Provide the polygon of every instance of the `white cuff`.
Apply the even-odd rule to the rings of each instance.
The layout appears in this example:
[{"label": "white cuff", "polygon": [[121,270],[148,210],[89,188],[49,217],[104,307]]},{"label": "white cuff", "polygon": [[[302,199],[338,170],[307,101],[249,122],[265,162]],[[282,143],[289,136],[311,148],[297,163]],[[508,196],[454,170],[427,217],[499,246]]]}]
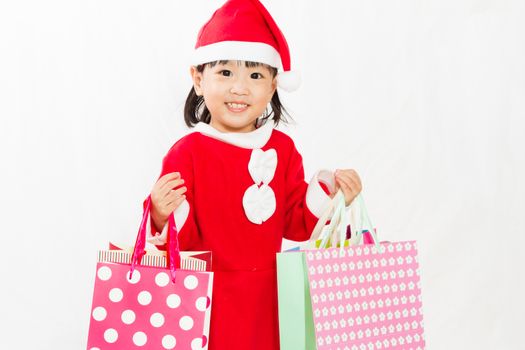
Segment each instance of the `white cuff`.
[{"label": "white cuff", "polygon": [[312,213],[317,217],[320,218],[328,206],[331,199],[329,195],[327,195],[321,186],[319,182],[321,182],[326,185],[331,193],[333,193],[335,189],[335,180],[333,172],[326,170],[319,170],[313,177],[309,184],[306,195],[306,202],[307,206]]},{"label": "white cuff", "polygon": [[[151,229],[150,218],[148,218],[148,222],[146,226],[146,238],[147,242],[156,245],[164,245],[167,241],[167,234],[168,229],[167,222],[161,232],[154,235],[152,234]],[[190,207],[188,202],[185,199],[178,208],[173,212],[176,226],[179,233],[188,218],[189,212]]]}]

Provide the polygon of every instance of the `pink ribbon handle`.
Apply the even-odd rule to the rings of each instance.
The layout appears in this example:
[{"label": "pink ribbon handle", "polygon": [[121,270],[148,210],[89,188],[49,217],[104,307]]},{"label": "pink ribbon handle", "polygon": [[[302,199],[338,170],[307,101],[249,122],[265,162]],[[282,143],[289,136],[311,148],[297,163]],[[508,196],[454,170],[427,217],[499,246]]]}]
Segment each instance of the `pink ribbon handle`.
[{"label": "pink ribbon handle", "polygon": [[167,258],[173,284],[175,281],[176,269],[180,267],[180,253],[178,241],[178,233],[175,222],[173,212],[168,219],[168,254]]},{"label": "pink ribbon handle", "polygon": [[[140,265],[142,259],[145,254],[146,234],[146,226],[148,222],[148,218],[150,217],[151,202],[151,198],[149,195],[145,202],[142,220],[138,231],[136,240],[131,260],[131,264],[129,278],[131,280],[136,265]],[[167,256],[167,264],[172,278],[172,282],[175,283],[176,269],[180,267],[180,254],[178,242],[178,231],[175,222],[173,212],[168,219],[168,233]]]}]

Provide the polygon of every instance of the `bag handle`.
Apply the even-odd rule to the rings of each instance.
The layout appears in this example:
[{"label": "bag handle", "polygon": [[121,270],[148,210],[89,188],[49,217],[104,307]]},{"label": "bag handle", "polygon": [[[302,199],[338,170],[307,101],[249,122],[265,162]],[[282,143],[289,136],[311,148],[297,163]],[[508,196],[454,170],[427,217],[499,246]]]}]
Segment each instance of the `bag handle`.
[{"label": "bag handle", "polygon": [[[142,220],[138,231],[136,241],[133,250],[129,279],[131,279],[136,266],[141,264],[142,257],[146,254],[145,250],[146,238],[146,225],[150,216],[151,202],[151,196],[148,196],[144,208]],[[171,213],[168,218],[168,233],[167,256],[167,264],[169,268],[173,283],[175,283],[176,269],[180,267],[180,253],[178,241],[178,232],[176,227],[173,213]]]},{"label": "bag handle", "polygon": [[336,247],[338,242],[342,242],[343,244],[346,239],[346,227],[348,226],[348,222],[347,218],[345,214],[345,201],[343,193],[339,190],[334,197],[334,209],[333,214],[328,227],[324,228],[321,234],[321,242],[318,248],[326,248],[330,240],[332,246]]},{"label": "bag handle", "polygon": [[315,243],[319,238],[327,221],[330,220],[330,215],[334,209],[335,207],[336,201],[338,196],[341,191],[338,191],[334,197],[330,200],[327,207],[318,220],[318,221],[313,230],[309,240],[309,243]]},{"label": "bag handle", "polygon": [[351,223],[351,227],[352,231],[351,233],[350,244],[360,244],[362,238],[365,244],[375,244],[379,249],[379,240],[375,230],[368,213],[363,196],[360,192],[358,195],[350,206]]},{"label": "bag handle", "polygon": [[[360,243],[363,235],[368,232],[373,242],[366,242],[370,240],[365,236],[365,243],[374,243],[378,247],[379,241],[367,211],[362,194],[358,194],[350,206],[350,217],[347,216],[344,195],[340,189],[329,203],[326,209],[319,219],[311,235],[308,245],[315,248],[315,242],[320,238],[322,239],[319,248],[325,248],[329,240],[335,248],[339,242],[342,251],[344,248],[344,243],[346,239],[346,232],[349,222],[352,232],[351,237],[349,241],[350,245],[356,245]],[[330,224],[325,227],[327,220],[330,220]]]}]

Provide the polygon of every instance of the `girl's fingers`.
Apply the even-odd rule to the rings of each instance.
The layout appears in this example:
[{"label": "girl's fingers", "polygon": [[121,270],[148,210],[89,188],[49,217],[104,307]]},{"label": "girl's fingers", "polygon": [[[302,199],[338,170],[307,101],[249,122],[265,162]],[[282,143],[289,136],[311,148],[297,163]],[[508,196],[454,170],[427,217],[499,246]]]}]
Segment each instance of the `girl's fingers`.
[{"label": "girl's fingers", "polygon": [[339,174],[336,179],[340,182],[342,187],[344,187],[348,190],[352,192],[358,190],[358,185],[351,177],[346,175],[347,174]]},{"label": "girl's fingers", "polygon": [[174,180],[169,181],[162,186],[160,187],[159,191],[165,195],[169,194],[171,190],[182,185],[185,181],[183,179],[179,178]]},{"label": "girl's fingers", "polygon": [[336,181],[339,185],[341,189],[345,195],[349,194],[353,194],[354,191],[353,190],[347,182],[347,181],[342,179],[341,177],[337,177],[336,180]]},{"label": "girl's fingers", "polygon": [[358,195],[362,189],[361,182],[357,173],[353,170],[346,170],[342,171],[338,171],[336,177],[337,182],[340,184],[344,192],[354,197]]},{"label": "girl's fingers", "polygon": [[168,215],[183,202],[186,197],[184,194],[187,190],[187,187],[182,187],[176,190],[170,190],[170,192],[157,203],[157,207],[159,212],[166,216]]},{"label": "girl's fingers", "polygon": [[180,178],[180,172],[170,172],[172,173],[168,173],[162,176],[161,179],[165,178],[166,179],[168,180],[173,179]]},{"label": "girl's fingers", "polygon": [[186,196],[184,195],[182,195],[169,204],[168,208],[169,208],[170,213],[174,211],[175,209],[179,207],[186,198]]},{"label": "girl's fingers", "polygon": [[355,170],[350,170],[349,176],[350,174],[350,176],[358,186],[361,190],[362,189],[362,185],[361,180],[359,176]]},{"label": "girl's fingers", "polygon": [[173,173],[168,173],[164,175],[158,179],[155,185],[159,187],[159,188],[164,186],[167,182],[180,178],[180,173],[178,172],[171,172]]},{"label": "girl's fingers", "polygon": [[340,172],[339,175],[342,179],[344,179],[347,184],[352,187],[354,186],[360,189],[362,186],[361,181],[357,173],[353,170],[348,170],[346,171]]},{"label": "girl's fingers", "polygon": [[186,187],[182,187],[175,190],[171,190],[167,196],[165,198],[166,205],[168,206],[175,201],[176,201],[182,196],[186,193],[187,189]]}]

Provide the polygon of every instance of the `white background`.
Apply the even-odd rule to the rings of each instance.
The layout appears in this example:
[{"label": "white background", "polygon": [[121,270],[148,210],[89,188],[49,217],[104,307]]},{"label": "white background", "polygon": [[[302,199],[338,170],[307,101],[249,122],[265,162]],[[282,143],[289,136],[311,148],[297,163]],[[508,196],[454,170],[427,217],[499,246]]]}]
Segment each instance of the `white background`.
[{"label": "white background", "polygon": [[[303,84],[297,93],[280,95],[296,122],[284,130],[293,136],[303,156],[307,179],[319,168],[355,168],[362,175],[367,206],[383,240],[419,240],[428,349],[522,349],[525,314],[523,270],[525,147],[525,64],[525,2],[516,0],[338,1],[263,1],[281,27],[291,47],[293,66],[302,72]],[[110,241],[132,243],[138,227],[142,202],[159,174],[162,158],[174,141],[185,133],[181,109],[190,87],[188,60],[199,28],[223,1],[209,0],[187,1],[3,1],[0,6],[0,141],[1,163],[0,343],[0,349],[85,349],[97,250]]]}]

